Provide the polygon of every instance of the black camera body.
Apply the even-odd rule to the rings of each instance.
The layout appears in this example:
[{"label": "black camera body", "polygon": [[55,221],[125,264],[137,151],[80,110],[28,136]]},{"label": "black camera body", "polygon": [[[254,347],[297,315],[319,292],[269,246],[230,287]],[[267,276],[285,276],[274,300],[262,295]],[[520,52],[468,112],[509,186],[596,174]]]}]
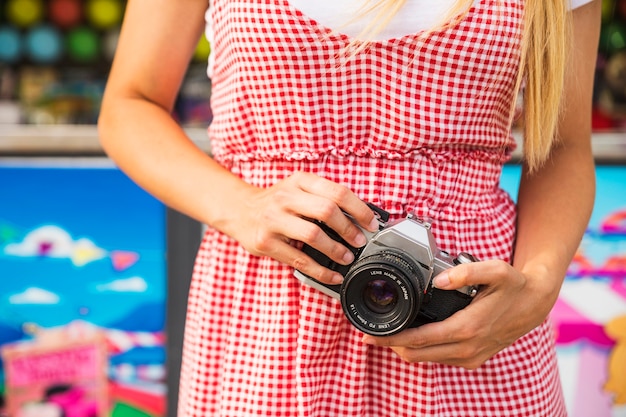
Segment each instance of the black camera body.
[{"label": "black camera body", "polygon": [[472,255],[462,252],[455,258],[438,249],[428,223],[419,220],[411,215],[393,224],[387,224],[389,213],[369,203],[379,220],[379,230],[373,233],[359,227],[367,239],[366,245],[360,248],[352,248],[333,230],[321,222],[316,222],[330,237],[351,249],[356,259],[349,265],[340,265],[312,247],[305,245],[302,250],[320,264],[343,275],[345,280],[339,285],[324,284],[298,271],[294,274],[301,281],[340,301],[345,315],[354,326],[365,333],[378,336],[395,334],[407,328],[416,327],[432,322],[441,321],[467,306],[478,292],[476,287],[468,286],[455,290],[441,290],[433,287],[433,278],[441,272],[458,264],[478,261]]}]

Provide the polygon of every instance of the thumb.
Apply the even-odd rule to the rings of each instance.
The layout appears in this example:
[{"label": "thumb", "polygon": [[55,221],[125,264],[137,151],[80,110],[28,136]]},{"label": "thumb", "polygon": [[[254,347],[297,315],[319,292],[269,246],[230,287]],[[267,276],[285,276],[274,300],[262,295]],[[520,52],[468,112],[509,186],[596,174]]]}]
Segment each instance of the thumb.
[{"label": "thumb", "polygon": [[457,289],[466,286],[472,286],[487,285],[496,283],[499,277],[507,273],[506,270],[511,267],[506,262],[495,260],[490,260],[457,265],[440,273],[433,278],[433,286],[438,289],[447,290]]}]

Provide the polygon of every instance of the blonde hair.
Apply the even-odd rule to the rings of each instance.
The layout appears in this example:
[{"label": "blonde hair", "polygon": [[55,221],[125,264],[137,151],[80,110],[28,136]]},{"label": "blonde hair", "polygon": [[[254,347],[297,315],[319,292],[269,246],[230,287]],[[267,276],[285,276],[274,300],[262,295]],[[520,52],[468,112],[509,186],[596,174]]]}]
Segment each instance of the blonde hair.
[{"label": "blonde hair", "polygon": [[[516,83],[517,92],[524,83],[523,94],[524,110],[523,114],[524,148],[524,157],[531,172],[537,170],[548,158],[552,147],[558,138],[556,136],[561,107],[567,52],[567,44],[569,23],[566,2],[562,0],[525,0],[520,69]],[[372,13],[373,18],[358,38],[366,41],[355,48],[357,51],[366,46],[367,40],[372,38],[386,26],[407,0],[371,0],[362,10],[359,16]],[[430,33],[446,24],[454,24],[466,14],[472,5],[473,0],[458,0],[442,22],[425,33]],[[512,102],[512,111],[516,104]]]},{"label": "blonde hair", "polygon": [[557,140],[557,127],[561,109],[567,56],[568,52],[569,24],[566,2],[561,0],[526,0],[521,65],[522,70],[518,79],[518,90],[523,76],[525,78],[524,99],[524,155],[531,172],[539,167],[548,159],[552,146]]}]

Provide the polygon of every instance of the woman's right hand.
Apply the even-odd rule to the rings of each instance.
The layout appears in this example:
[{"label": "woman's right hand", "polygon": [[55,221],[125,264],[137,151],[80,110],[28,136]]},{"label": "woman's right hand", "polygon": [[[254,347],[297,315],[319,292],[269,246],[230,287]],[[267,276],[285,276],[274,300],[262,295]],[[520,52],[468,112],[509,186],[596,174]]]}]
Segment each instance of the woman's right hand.
[{"label": "woman's right hand", "polygon": [[324,223],[338,233],[346,242],[355,247],[360,247],[366,244],[366,237],[344,212],[348,214],[364,229],[374,232],[378,230],[379,224],[372,210],[348,188],[344,186],[310,173],[298,172],[266,189],[250,187],[243,199],[242,210],[236,210],[237,217],[229,217],[217,222],[213,226],[235,238],[250,252],[256,255],[268,256],[288,265],[319,281],[329,284],[338,284],[344,279],[340,274],[321,266],[301,250],[302,244],[306,244],[318,250],[336,262],[345,265],[351,263],[354,259],[353,253],[343,245],[329,237],[313,220],[317,220]]}]

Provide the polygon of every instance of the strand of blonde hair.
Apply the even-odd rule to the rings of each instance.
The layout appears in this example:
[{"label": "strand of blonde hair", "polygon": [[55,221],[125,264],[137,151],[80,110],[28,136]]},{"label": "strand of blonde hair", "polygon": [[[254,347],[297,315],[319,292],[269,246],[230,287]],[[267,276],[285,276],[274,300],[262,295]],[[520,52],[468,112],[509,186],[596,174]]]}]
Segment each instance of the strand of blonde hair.
[{"label": "strand of blonde hair", "polygon": [[557,127],[562,106],[562,99],[568,48],[567,42],[569,26],[565,0],[527,0],[524,23],[525,27],[522,42],[521,72],[517,84],[518,90],[523,76],[526,84],[523,92],[524,108],[523,128],[524,132],[524,156],[531,173],[540,167],[549,157],[551,148],[557,140]]}]

